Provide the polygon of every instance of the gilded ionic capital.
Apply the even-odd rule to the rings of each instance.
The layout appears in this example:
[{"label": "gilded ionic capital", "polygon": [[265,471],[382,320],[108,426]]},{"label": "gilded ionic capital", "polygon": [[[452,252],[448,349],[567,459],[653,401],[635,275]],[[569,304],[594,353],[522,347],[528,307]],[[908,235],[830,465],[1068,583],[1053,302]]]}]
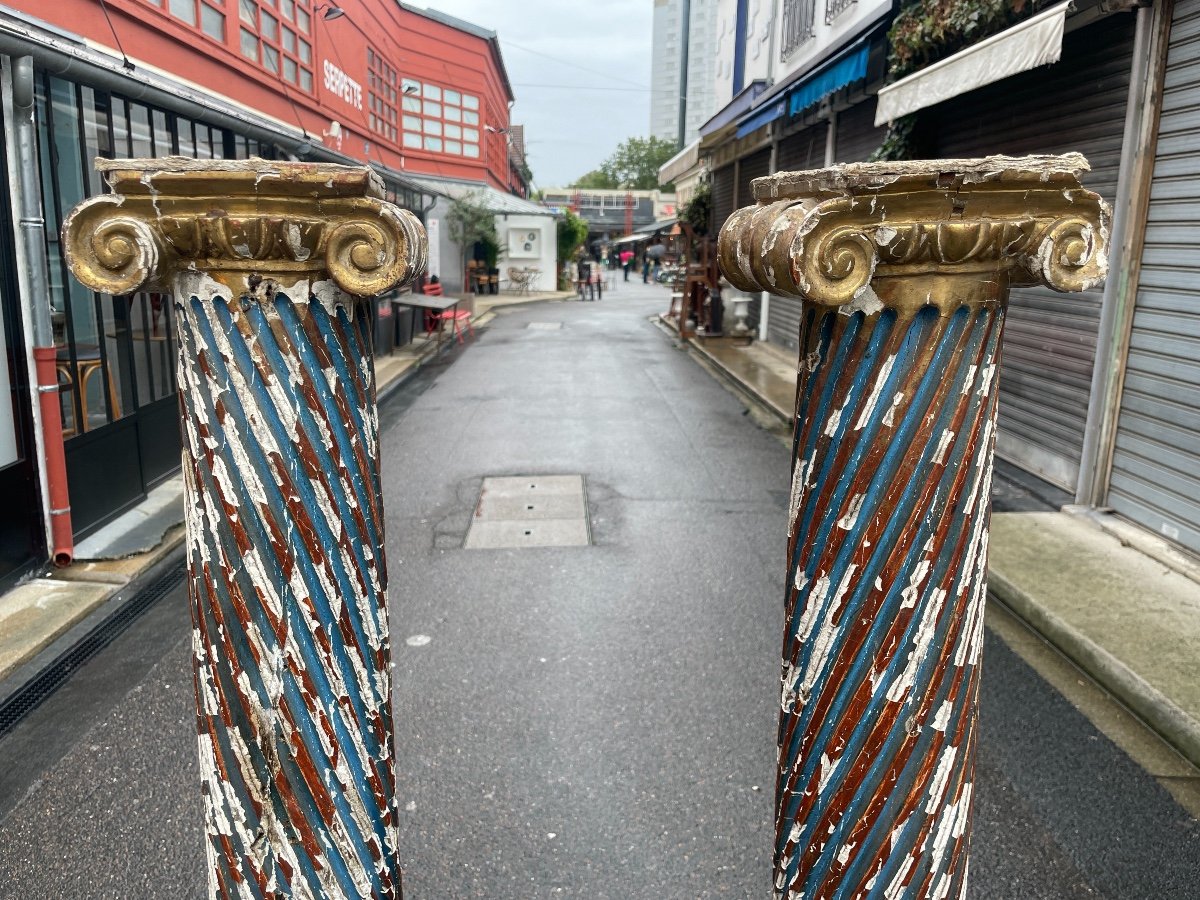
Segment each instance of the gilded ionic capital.
[{"label": "gilded ionic capital", "polygon": [[96,161],[112,192],[92,198],[76,208],[63,224],[66,257],[74,275],[88,287],[99,292],[123,294],[145,289],[170,290],[175,277],[202,272],[237,295],[265,296],[306,283],[316,292],[321,282],[330,280],[345,294],[375,296],[413,278],[425,268],[426,242],[423,227],[411,213],[383,200],[383,183],[367,168],[257,160],[219,161],[176,158]]},{"label": "gilded ionic capital", "polygon": [[778,174],[753,181],[755,204],[736,211],[719,234],[721,268],[735,287],[803,298],[823,306],[914,309],[930,303],[947,309],[965,303],[1002,302],[1009,286],[1041,284],[1066,293],[1096,286],[1105,278],[1110,215],[1108,205],[1096,194],[1081,187],[1078,177],[1090,167],[1079,153],[1060,156],[990,157],[984,159],[848,164],[822,170]]}]

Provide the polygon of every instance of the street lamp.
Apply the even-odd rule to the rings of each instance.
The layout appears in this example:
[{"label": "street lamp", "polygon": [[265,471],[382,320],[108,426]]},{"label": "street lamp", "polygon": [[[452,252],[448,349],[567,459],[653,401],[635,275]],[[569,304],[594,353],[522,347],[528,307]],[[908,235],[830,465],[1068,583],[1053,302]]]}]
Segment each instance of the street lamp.
[{"label": "street lamp", "polygon": [[322,15],[325,20],[333,20],[344,16],[345,12],[342,8],[331,3],[321,3],[314,6],[314,12],[322,12]]}]

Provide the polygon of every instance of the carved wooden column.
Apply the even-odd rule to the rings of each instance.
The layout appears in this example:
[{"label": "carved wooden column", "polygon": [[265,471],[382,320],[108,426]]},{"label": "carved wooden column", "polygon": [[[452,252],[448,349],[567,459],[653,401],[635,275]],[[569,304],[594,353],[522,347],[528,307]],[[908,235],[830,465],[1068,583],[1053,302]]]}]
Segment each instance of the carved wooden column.
[{"label": "carved wooden column", "polygon": [[775,888],[780,898],[963,897],[970,827],[1000,341],[1010,285],[1044,284],[1059,291],[1083,291],[1105,277],[1108,212],[1101,199],[1078,185],[1086,160],[1072,156],[847,165],[821,171],[779,174],[754,181],[756,205],[736,211],[721,232],[719,249],[723,273],[736,287],[803,299],[788,545],[788,569],[776,799]]},{"label": "carved wooden column", "polygon": [[172,160],[97,161],[114,192],[81,203],[63,225],[68,259],[75,276],[92,290],[120,294],[149,289],[173,291],[178,331],[178,374],[183,422],[183,462],[200,754],[212,896],[400,897],[383,528],[370,320],[356,300],[388,290],[424,269],[425,236],[413,215],[382,201],[382,183],[366,169],[291,163]]}]

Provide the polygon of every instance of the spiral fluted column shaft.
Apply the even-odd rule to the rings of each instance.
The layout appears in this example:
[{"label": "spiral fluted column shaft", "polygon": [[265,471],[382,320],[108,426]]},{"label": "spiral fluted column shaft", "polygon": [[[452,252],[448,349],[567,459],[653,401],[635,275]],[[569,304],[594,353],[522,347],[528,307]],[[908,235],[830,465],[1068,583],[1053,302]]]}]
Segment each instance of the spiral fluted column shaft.
[{"label": "spiral fluted column shaft", "polygon": [[378,428],[368,317],[356,298],[386,289],[424,267],[424,235],[412,216],[379,200],[379,183],[365,170],[257,162],[203,166],[182,161],[118,161],[104,164],[116,193],[81,205],[65,225],[68,255],[77,277],[96,290],[124,291],[170,285],[175,303],[195,682],[211,897],[401,898]]},{"label": "spiral fluted column shaft", "polygon": [[1009,285],[1040,282],[1060,290],[1077,290],[1103,278],[1108,213],[1096,196],[1078,187],[1081,156],[848,166],[816,172],[783,174],[754,182],[758,205],[735,212],[719,238],[722,266],[728,279],[743,290],[763,289],[803,299],[787,549],[787,584],[775,801],[774,888],[781,898],[962,898],[966,891],[986,581],[989,499],[997,410],[1000,347]]}]

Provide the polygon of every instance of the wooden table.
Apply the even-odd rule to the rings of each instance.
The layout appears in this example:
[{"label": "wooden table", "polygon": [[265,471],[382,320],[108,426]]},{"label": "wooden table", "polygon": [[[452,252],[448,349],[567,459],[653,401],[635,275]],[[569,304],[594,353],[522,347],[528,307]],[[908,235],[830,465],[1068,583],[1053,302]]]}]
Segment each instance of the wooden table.
[{"label": "wooden table", "polygon": [[[407,306],[442,313],[452,308],[456,313],[458,305],[462,302],[460,298],[449,296],[442,296],[426,295],[414,292],[406,295],[401,299],[393,300],[393,306]],[[439,319],[437,333],[437,343],[439,350],[444,330],[445,319]]]}]

